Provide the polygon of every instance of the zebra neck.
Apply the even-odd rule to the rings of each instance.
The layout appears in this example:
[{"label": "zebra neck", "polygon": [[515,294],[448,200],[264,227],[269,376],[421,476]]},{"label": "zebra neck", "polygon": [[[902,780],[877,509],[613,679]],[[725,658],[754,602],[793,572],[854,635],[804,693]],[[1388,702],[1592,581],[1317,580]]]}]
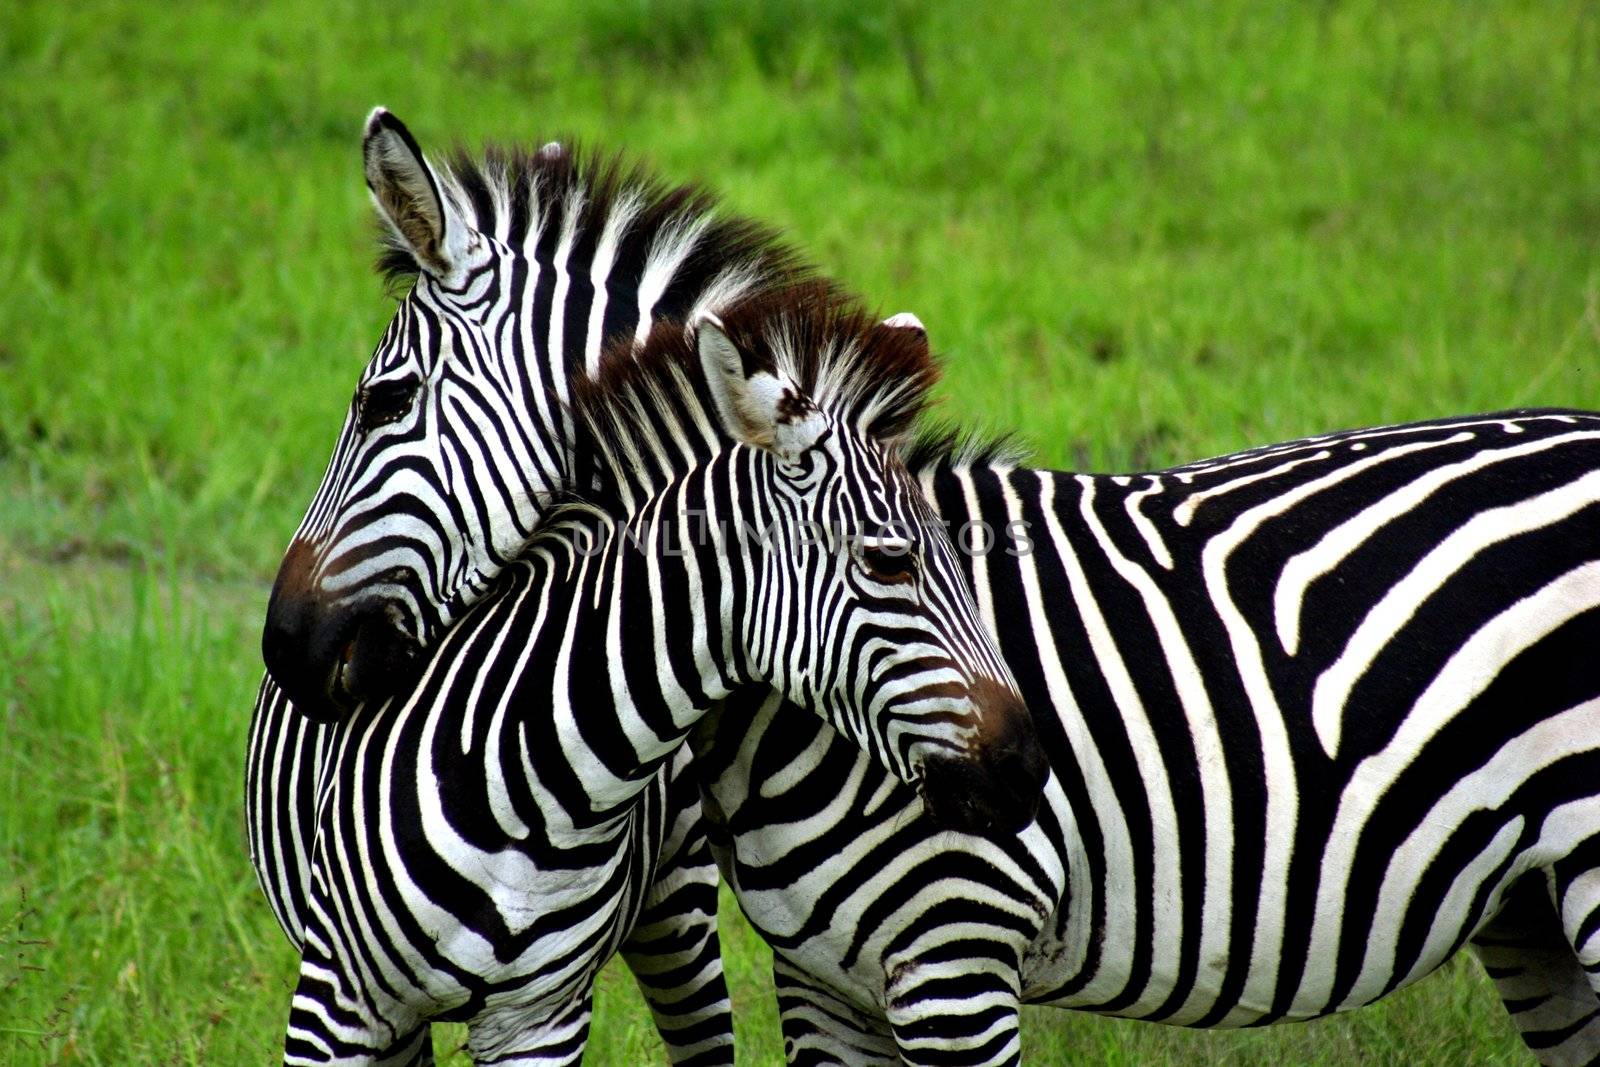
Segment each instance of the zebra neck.
[{"label": "zebra neck", "polygon": [[706,711],[731,691],[730,647],[733,637],[718,608],[727,570],[710,552],[681,552],[622,531],[591,556],[552,551],[544,568],[546,588],[538,605],[528,604],[517,612],[539,616],[516,695],[534,771],[562,812],[574,816],[573,831],[596,826],[624,814]]}]

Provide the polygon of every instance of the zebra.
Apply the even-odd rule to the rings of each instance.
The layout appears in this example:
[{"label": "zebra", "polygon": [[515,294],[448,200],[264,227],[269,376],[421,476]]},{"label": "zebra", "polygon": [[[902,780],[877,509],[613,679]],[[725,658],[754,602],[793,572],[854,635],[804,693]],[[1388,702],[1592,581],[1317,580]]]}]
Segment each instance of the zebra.
[{"label": "zebra", "polygon": [[963,447],[934,434],[907,461],[942,520],[957,529],[1026,530],[1022,549],[967,553],[968,578],[1032,714],[1053,769],[1037,822],[1015,838],[944,833],[915,818],[919,800],[826,731],[779,712],[780,700],[739,696],[693,735],[713,850],[747,917],[773,948],[786,1052],[794,1063],[1017,1063],[1019,1000],[1194,1027],[1233,1027],[1310,1018],[1367,1004],[1428,974],[1465,944],[1472,943],[1532,1053],[1544,1064],[1600,1063],[1600,413],[1519,411],[1317,436],[1153,473],[1113,476],[1026,469],[1002,449]]},{"label": "zebra", "polygon": [[[248,846],[265,894],[292,945],[304,949],[313,828],[337,734],[322,724],[411,683],[437,635],[474,602],[531,533],[568,481],[572,458],[567,383],[574,370],[595,371],[602,346],[622,337],[642,341],[654,323],[692,319],[712,306],[802,283],[812,273],[763,225],[719,213],[711,196],[691,186],[670,187],[616,158],[586,158],[553,141],[537,151],[488,149],[480,159],[459,154],[444,167],[433,166],[400,119],[381,107],[368,117],[363,136],[364,173],[385,235],[380,267],[395,285],[413,279],[359,384],[323,482],[293,540],[274,587],[262,651],[272,670],[259,689],[245,766]],[[676,1035],[707,1030],[712,1016],[731,1041],[732,1023],[716,947],[716,871],[704,848],[695,791],[681,786],[681,763],[661,769],[668,819],[683,835],[663,839],[657,872],[686,930],[651,960],[638,945],[626,955],[674,1059]]]},{"label": "zebra", "polygon": [[[820,284],[743,300],[686,328],[663,322],[638,349],[624,342],[603,355],[596,377],[575,379],[570,409],[589,477],[446,634],[409,696],[358,706],[339,729],[312,855],[311,913],[286,1042],[287,1064],[415,1062],[430,1018],[467,1018],[474,1062],[577,1063],[584,1049],[594,974],[626,942],[652,884],[664,802],[659,768],[687,756],[683,742],[699,717],[734,691],[761,688],[807,707],[927,797],[959,796],[941,808],[952,826],[1013,828],[1031,822],[1047,771],[1031,727],[943,532],[892,447],[936,376],[924,334],[879,323]],[[688,1051],[724,1054],[723,1035],[714,1032]]]},{"label": "zebra", "polygon": [[[809,273],[767,227],[720,213],[712,197],[693,186],[667,186],[639,167],[551,142],[536,150],[488,148],[479,158],[460,153],[439,167],[431,163],[404,122],[380,107],[364,123],[363,170],[383,233],[379,269],[404,295],[363,374],[325,474],[280,568],[263,637],[263,655],[272,669],[260,686],[248,742],[245,803],[248,845],[265,894],[292,945],[303,950],[316,799],[325,789],[337,733],[326,725],[363,700],[377,701],[410,685],[439,634],[474,602],[523,545],[572,478],[568,383],[576,371],[595,372],[602,349],[621,338],[642,341],[656,322],[689,320],[712,307],[801,284]],[[732,1018],[716,946],[717,873],[705,849],[696,791],[673,762],[654,788],[670,807],[662,824],[682,831],[661,838],[657,872],[683,931],[677,938],[633,945],[626,956],[675,1059],[677,1035],[717,1028],[731,1041]]]},{"label": "zebra", "polygon": [[[1245,834],[1240,855],[1267,859],[1267,828],[1299,827],[1304,788],[1267,804],[1265,761],[1323,760],[1348,770],[1358,765],[1347,746],[1330,755],[1306,719],[1253,719],[1284,666],[1331,653],[1310,630],[1290,654],[1260,615],[1211,596],[1230,587],[1206,569],[1209,546],[1225,563],[1247,550],[1357,530],[1344,522],[1372,513],[1358,489],[1384,500],[1384,477],[1446,478],[1446,455],[1469,451],[1503,423],[1507,437],[1533,442],[1558,419],[1592,420],[1582,413],[1462,420],[1463,442],[1429,445],[1424,426],[1286,444],[1158,474],[1102,477],[1027,470],[1005,453],[930,449],[911,459],[940,515],[958,527],[972,516],[1032,515],[1030,553],[1014,562],[996,552],[968,561],[975,590],[1034,713],[1056,769],[1038,822],[1015,841],[935,833],[913,815],[917,801],[856,754],[801,718],[763,712],[748,728],[768,772],[813,766],[844,786],[821,799],[790,788],[783,797],[831,827],[800,850],[785,843],[786,816],[770,818],[740,786],[727,745],[707,757],[711,717],[697,733],[722,850],[746,911],[775,946],[786,1038],[794,1059],[886,1057],[919,1035],[958,1062],[964,1025],[977,1061],[1014,1058],[1017,998],[1194,1025],[1241,1024],[1255,1002],[1261,1022],[1314,1014],[1371,999],[1348,975],[1374,905],[1349,907],[1335,894],[1313,902],[1317,937],[1309,937],[1303,893],[1285,929],[1288,871],[1300,882],[1326,842],[1290,848],[1287,867],[1270,872],[1271,892],[1237,875],[1229,834]],[[1473,942],[1534,1050],[1547,1062],[1580,1062],[1593,1045],[1592,940],[1564,933],[1561,915],[1582,913],[1581,897],[1558,912],[1530,874],[1478,903],[1474,921],[1458,917],[1454,944]],[[286,927],[304,912],[305,856],[329,731],[293,716],[268,684],[251,729],[252,856]],[[905,929],[936,944],[939,926],[966,931],[993,987],[943,999],[941,1020],[908,983],[918,970],[883,951]],[[1446,541],[1456,527],[1420,504],[1454,500],[1470,511],[1477,481],[1458,479],[1412,509],[1401,513],[1360,545],[1390,545],[1396,559]],[[1289,586],[1315,604],[1350,586],[1350,566],[1365,567],[1367,556],[1352,548],[1352,563],[1307,580],[1303,562]],[[1299,985],[1315,952],[1339,977],[1335,988],[1308,1009]],[[923,871],[949,869],[948,900],[929,902]],[[799,919],[780,925],[764,902],[800,896]],[[737,850],[763,840],[785,859],[758,865]],[[1073,978],[1060,979],[1068,933],[1083,956]],[[1403,974],[1397,965],[1379,992],[1420,975],[1420,952]],[[1234,644],[1278,650],[1230,665]],[[1217,706],[1244,747],[1222,746]],[[1268,515],[1274,499],[1297,495],[1290,511]],[[1164,981],[1175,990],[1166,1003],[1147,1003]],[[1377,572],[1363,575],[1374,598],[1386,587]],[[1263,899],[1273,903],[1275,922],[1257,922]],[[1401,908],[1413,931],[1426,912]],[[1227,980],[1219,992],[1205,987],[1214,970]],[[1093,873],[1116,873],[1096,894]],[[1341,634],[1333,617],[1315,633]],[[1344,722],[1324,704],[1321,723]],[[1367,707],[1369,682],[1352,690]],[[831,1038],[850,1019],[859,1031]],[[1587,886],[1580,873],[1561,884]]]}]

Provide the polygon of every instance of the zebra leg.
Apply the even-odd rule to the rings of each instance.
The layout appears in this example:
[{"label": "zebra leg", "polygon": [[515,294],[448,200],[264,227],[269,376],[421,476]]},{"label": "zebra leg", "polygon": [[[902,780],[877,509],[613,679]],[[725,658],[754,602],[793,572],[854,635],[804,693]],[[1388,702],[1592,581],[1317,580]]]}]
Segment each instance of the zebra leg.
[{"label": "zebra leg", "polygon": [[[913,959],[897,964],[889,960],[886,994],[888,1018],[901,1059],[908,1065],[961,1065],[967,1067],[1019,1064],[1021,1059],[1019,975],[1017,961],[995,951],[1000,946],[984,944],[981,951],[952,954],[950,959],[933,962]],[[961,946],[945,945],[944,955]]]},{"label": "zebra leg", "polygon": [[411,1034],[380,1054],[375,1061],[375,1067],[433,1067],[435,1060],[431,1037],[431,1028],[425,1023]]},{"label": "zebra leg", "polygon": [[331,931],[331,904],[326,884],[317,871],[312,872],[299,975],[292,1000],[285,1038],[285,1065],[341,1065],[369,1067],[424,1067],[434,1062],[430,1030],[426,1022],[383,991],[352,976],[333,947],[340,941]]},{"label": "zebra leg", "polygon": [[693,810],[684,812],[666,849],[640,915],[621,951],[650,1009],[672,1064],[713,1065],[734,1063],[733,1019],[721,956],[717,922],[718,878],[699,816],[698,793],[692,780],[672,782],[673,793],[686,786]]},{"label": "zebra leg", "polygon": [[1590,1064],[1600,1065],[1600,834],[1587,841],[1556,863],[1552,871],[1555,903],[1569,945],[1592,994],[1589,1022],[1582,1032],[1587,1040],[1584,1046]]},{"label": "zebra leg", "polygon": [[352,996],[331,970],[312,961],[309,956],[303,963],[300,978],[293,998],[285,1041],[284,1063],[290,1067],[340,1065],[367,1067],[430,1067],[434,1062],[430,1028],[424,1023],[397,1035],[395,1029],[374,1021],[359,998]]},{"label": "zebra leg", "polygon": [[317,723],[295,712],[282,692],[267,678],[263,678],[249,728],[246,756],[245,820],[250,856],[262,890],[295,950],[303,948],[310,909],[310,882],[320,801],[325,792],[339,731],[336,727]]},{"label": "zebra leg", "polygon": [[[1588,968],[1581,964],[1553,903],[1544,872],[1536,871],[1522,877],[1508,893],[1500,912],[1472,938],[1472,944],[1530,1050],[1545,1067],[1600,1064],[1600,959],[1590,958]],[[1600,939],[1590,941],[1590,952],[1600,952]],[[1591,897],[1591,908],[1599,901]]]},{"label": "zebra leg", "polygon": [[791,1064],[809,1067],[885,1064],[898,1065],[901,1061],[892,1035],[883,1021],[869,1017],[818,984],[779,955],[774,954],[773,970],[787,1061]]},{"label": "zebra leg", "polygon": [[[265,676],[261,684],[248,733],[245,804],[247,837],[251,859],[261,887],[288,939],[297,950],[305,950],[307,926],[311,924],[311,864],[319,804],[325,789],[337,728],[317,723],[294,712],[283,693]],[[390,1067],[429,1067],[435,1062],[429,1025],[423,1025],[374,1057],[377,1063]],[[304,1023],[291,1023],[290,1034],[304,1030]]]},{"label": "zebra leg", "polygon": [[731,1064],[733,1060],[733,1011],[722,966],[722,946],[717,936],[717,869],[703,836],[692,853],[680,856],[672,869],[660,871],[638,920],[621,951],[667,1047],[667,1061],[677,1064]]}]

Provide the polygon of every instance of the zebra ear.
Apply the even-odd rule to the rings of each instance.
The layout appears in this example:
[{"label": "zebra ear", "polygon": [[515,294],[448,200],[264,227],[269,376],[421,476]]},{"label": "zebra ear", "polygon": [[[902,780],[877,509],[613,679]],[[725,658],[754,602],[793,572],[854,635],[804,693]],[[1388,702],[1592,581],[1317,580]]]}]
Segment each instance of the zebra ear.
[{"label": "zebra ear", "polygon": [[412,254],[421,269],[437,277],[448,277],[463,261],[469,235],[467,226],[443,194],[441,184],[409,130],[390,112],[381,107],[374,109],[366,122],[363,146],[365,177],[379,215],[403,247]]},{"label": "zebra ear", "polygon": [[901,367],[901,373],[891,386],[880,390],[865,413],[863,428],[868,434],[885,443],[896,445],[908,438],[925,405],[926,392],[937,373],[936,364],[932,360],[926,328],[918,317],[910,312],[901,312],[886,319],[874,329],[892,354],[884,354],[885,364]]},{"label": "zebra ear", "polygon": [[825,424],[811,399],[783,371],[749,365],[716,316],[706,313],[696,327],[696,344],[700,362],[722,425],[736,441],[775,453],[786,462],[792,462],[818,441]]},{"label": "zebra ear", "polygon": [[902,329],[914,331],[925,339],[927,331],[923,323],[913,312],[901,312],[891,316],[883,321],[882,326],[891,329]]}]

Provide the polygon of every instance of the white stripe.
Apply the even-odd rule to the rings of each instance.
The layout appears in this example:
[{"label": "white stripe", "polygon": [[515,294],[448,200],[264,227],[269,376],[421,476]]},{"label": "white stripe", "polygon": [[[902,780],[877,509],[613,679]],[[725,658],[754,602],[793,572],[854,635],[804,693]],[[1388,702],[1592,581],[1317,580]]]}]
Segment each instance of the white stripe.
[{"label": "white stripe", "polygon": [[[1342,734],[1342,718],[1353,688],[1424,603],[1463,567],[1488,548],[1519,535],[1557,523],[1600,500],[1600,471],[1596,471],[1542,495],[1476,514],[1432,549],[1374,605],[1348,640],[1342,653],[1316,680],[1311,701],[1311,721],[1324,750],[1331,758],[1337,754]],[[1504,661],[1493,657],[1485,662],[1497,671]]]},{"label": "white stripe", "polygon": [[[1039,661],[1052,707],[1056,708],[1072,752],[1077,757],[1087,793],[1103,835],[1103,851],[1106,872],[1133,872],[1132,842],[1117,791],[1099,754],[1094,732],[1088,727],[1055,650],[1049,648]],[[1103,894],[1106,925],[1101,937],[1101,967],[1075,998],[1080,1003],[1100,1003],[1124,991],[1132,971],[1132,956],[1142,903],[1135,888],[1124,885],[1073,885],[1074,911],[1092,915],[1094,894]],[[1051,634],[1049,619],[1057,609],[1044,606],[1036,568],[1039,552],[1017,560],[1032,632]],[[1062,554],[1062,562],[1074,602],[1084,614],[1086,627],[1092,612],[1098,625],[1092,627],[1102,645],[1110,639],[1103,621],[1094,610],[1093,591],[1071,550]],[[1054,481],[1047,472],[1033,472],[1040,482],[1039,504],[1052,544],[1071,547],[1057,517],[1054,505]],[[1107,652],[1115,656],[1114,644]]]},{"label": "white stripe", "polygon": [[[1348,779],[1322,856],[1307,967],[1294,1002],[1312,1007],[1326,1004],[1332,990],[1349,879],[1364,830],[1382,797],[1451,719],[1489,684],[1504,664],[1586,607],[1600,602],[1600,565],[1598,561],[1573,570],[1489,620],[1450,658],[1407,715],[1391,741],[1381,751],[1362,760]],[[1461,803],[1493,807],[1493,801],[1482,792],[1496,780],[1492,777],[1475,780],[1478,793],[1460,793]],[[1437,831],[1454,830],[1458,822],[1437,823]],[[1498,761],[1490,767],[1506,767]]]},{"label": "white stripe", "polygon": [[590,278],[594,291],[589,320],[584,363],[586,372],[591,375],[597,374],[604,331],[604,318],[609,295],[607,285],[620,243],[642,206],[637,190],[630,190],[620,196],[607,218],[591,264]]},{"label": "white stripe", "polygon": [[563,206],[562,229],[553,258],[552,267],[556,275],[555,291],[552,298],[548,339],[548,349],[553,365],[560,367],[568,366],[564,343],[565,307],[570,286],[568,262],[578,235],[578,223],[584,204],[583,190],[577,185],[569,190]]},{"label": "white stripe", "polygon": [[1299,500],[1341,479],[1335,474],[1271,500],[1240,515],[1227,530],[1207,543],[1202,553],[1202,581],[1227,634],[1239,676],[1260,734],[1264,792],[1266,804],[1261,889],[1246,976],[1239,1003],[1223,1022],[1255,1017],[1271,1008],[1283,939],[1288,873],[1293,854],[1293,838],[1298,800],[1297,775],[1281,710],[1278,706],[1254,632],[1234,601],[1226,572],[1232,552],[1251,538],[1264,522],[1290,509]]},{"label": "white stripe", "polygon": [[1124,501],[1124,507],[1132,524],[1141,537],[1159,565],[1167,570],[1171,570],[1174,564],[1169,551],[1154,524],[1143,512],[1142,505],[1146,498],[1163,492],[1166,486],[1165,480],[1157,476],[1150,476],[1147,487],[1128,494]]},{"label": "white stripe", "polygon": [[1189,525],[1199,507],[1204,503],[1263,480],[1277,476],[1306,463],[1315,462],[1329,458],[1333,454],[1325,449],[1312,454],[1264,469],[1255,473],[1234,478],[1214,487],[1190,494],[1174,510],[1173,517],[1177,524],[1185,527]]},{"label": "white stripe", "polygon": [[[1188,890],[1202,895],[1199,955],[1202,964],[1227,955],[1231,922],[1233,826],[1231,784],[1225,772],[1226,762],[1215,716],[1201,670],[1166,597],[1149,574],[1119,552],[1092,507],[1093,479],[1079,478],[1085,489],[1080,512],[1116,573],[1139,593],[1158,640],[1187,724],[1189,738],[1198,766],[1205,826],[1203,883]],[[1154,822],[1154,943],[1158,956],[1169,956],[1182,944],[1182,841],[1161,750],[1136,694],[1126,703],[1118,696],[1118,710],[1129,725],[1129,737],[1144,774],[1146,759],[1155,765],[1146,779],[1155,783],[1148,790]],[[1183,1005],[1164,1022],[1181,1025],[1203,1017],[1212,1005],[1201,983],[1195,983]],[[1151,989],[1150,1009],[1159,1005],[1171,988]],[[1154,973],[1176,980],[1176,960],[1169,966],[1158,966]]]},{"label": "white stripe", "polygon": [[650,247],[638,287],[638,307],[639,319],[635,335],[636,342],[642,344],[647,336],[653,323],[655,306],[710,222],[709,216],[698,215],[689,219],[680,218],[658,232]]},{"label": "white stripe", "polygon": [[1291,558],[1284,566],[1274,593],[1274,618],[1281,645],[1290,656],[1297,654],[1300,617],[1308,586],[1340,564],[1385,525],[1416,508],[1431,495],[1456,480],[1495,464],[1563,446],[1572,442],[1600,437],[1598,433],[1584,432],[1540,439],[1517,447],[1487,450],[1460,461],[1431,470],[1368,506],[1324,534],[1317,543]]}]

